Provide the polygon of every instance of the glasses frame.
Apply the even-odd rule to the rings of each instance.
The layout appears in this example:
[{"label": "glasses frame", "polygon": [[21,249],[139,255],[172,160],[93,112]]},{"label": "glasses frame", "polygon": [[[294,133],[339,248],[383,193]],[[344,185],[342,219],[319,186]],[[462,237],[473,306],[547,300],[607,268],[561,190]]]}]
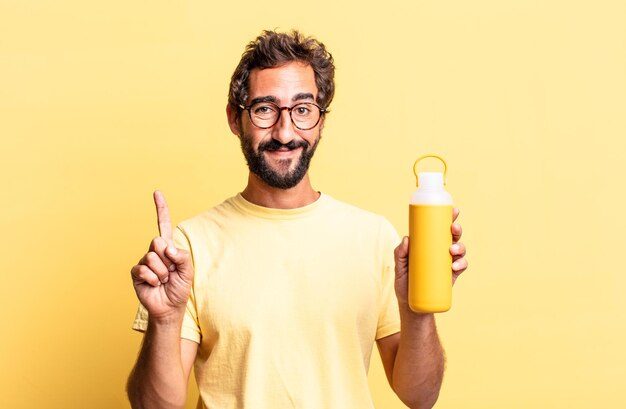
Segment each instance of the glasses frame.
[{"label": "glasses frame", "polygon": [[[328,109],[322,108],[318,105],[312,102],[301,102],[294,105],[290,107],[286,106],[282,107],[272,102],[258,102],[245,106],[240,104],[238,106],[240,109],[248,111],[249,117],[252,124],[256,127],[262,129],[268,129],[273,127],[279,122],[282,115],[282,110],[287,110],[289,114],[290,119],[293,125],[298,129],[304,131],[310,130],[316,127],[319,123],[323,115],[328,112]],[[271,125],[266,127],[262,127],[255,124],[252,118],[251,107],[255,105],[260,103],[264,103],[273,105],[278,108],[279,112],[276,118],[276,121]],[[292,116],[292,110],[297,107],[304,104],[314,106],[319,109],[320,114],[315,124],[308,128],[302,128],[296,124]]]}]

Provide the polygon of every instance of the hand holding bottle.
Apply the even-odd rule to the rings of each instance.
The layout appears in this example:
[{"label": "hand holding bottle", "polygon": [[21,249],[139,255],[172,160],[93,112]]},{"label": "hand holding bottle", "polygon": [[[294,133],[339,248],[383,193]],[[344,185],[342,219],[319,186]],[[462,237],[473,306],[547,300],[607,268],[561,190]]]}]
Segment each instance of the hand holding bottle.
[{"label": "hand holding bottle", "polygon": [[[400,244],[396,248],[394,253],[395,261],[395,289],[398,300],[401,305],[408,306],[408,282],[409,260],[409,237],[404,237]],[[453,208],[451,231],[453,242],[449,249],[452,260],[451,277],[453,285],[456,280],[468,267],[468,263],[465,257],[466,251],[465,245],[460,242],[462,231],[460,224],[456,223],[459,213],[459,208]]]},{"label": "hand holding bottle", "polygon": [[462,231],[461,225],[455,222],[458,217],[460,212],[458,208],[453,208],[453,223],[451,227],[451,231],[453,240],[453,243],[450,248],[450,253],[452,257],[452,282],[453,286],[457,278],[468,268],[468,261],[465,259],[466,249],[464,244],[460,242]]},{"label": "hand holding bottle", "polygon": [[[443,312],[450,309],[452,301],[452,285],[460,273],[466,268],[465,249],[459,241],[461,234],[461,228],[455,221],[459,214],[458,209],[453,209],[451,196],[445,187],[446,183],[447,164],[444,159],[436,155],[424,155],[415,161],[413,168],[416,179],[417,190],[411,195],[409,207],[409,231],[410,243],[405,239],[396,252],[397,268],[400,256],[404,256],[404,248],[406,244],[408,274],[406,278],[408,290],[408,306],[413,312],[426,313]],[[417,172],[417,163],[426,158],[438,159],[444,165],[444,172]],[[398,299],[404,298],[404,288],[403,293]]]},{"label": "hand holding bottle", "polygon": [[151,241],[149,250],[131,270],[131,275],[137,296],[142,305],[147,309],[151,319],[164,320],[175,318],[182,318],[191,290],[194,274],[194,270],[189,252],[175,247],[168,207],[162,192],[154,191],[154,200],[157,212],[157,219],[159,230],[159,235]]}]

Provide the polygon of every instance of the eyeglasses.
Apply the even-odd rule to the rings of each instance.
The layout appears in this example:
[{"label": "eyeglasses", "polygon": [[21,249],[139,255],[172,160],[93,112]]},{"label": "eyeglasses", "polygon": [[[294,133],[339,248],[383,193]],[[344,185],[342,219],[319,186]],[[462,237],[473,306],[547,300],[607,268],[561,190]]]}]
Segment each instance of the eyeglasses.
[{"label": "eyeglasses", "polygon": [[272,128],[279,120],[283,109],[288,111],[292,122],[297,129],[302,130],[309,130],[315,127],[319,122],[321,117],[327,110],[313,103],[307,102],[303,103],[299,103],[291,107],[281,107],[271,102],[260,102],[246,106],[240,105],[238,107],[249,112],[249,116],[252,123],[259,128],[264,129]]}]

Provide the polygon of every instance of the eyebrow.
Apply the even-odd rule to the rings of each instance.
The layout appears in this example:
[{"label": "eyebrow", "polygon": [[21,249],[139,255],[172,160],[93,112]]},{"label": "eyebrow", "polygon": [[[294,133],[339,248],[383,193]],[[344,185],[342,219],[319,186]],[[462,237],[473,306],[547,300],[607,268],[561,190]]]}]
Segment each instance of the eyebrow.
[{"label": "eyebrow", "polygon": [[253,99],[250,101],[250,105],[253,105],[260,102],[271,102],[277,104],[278,104],[278,101],[276,97],[272,96],[261,96],[263,97],[258,97]]},{"label": "eyebrow", "polygon": [[[257,103],[264,102],[271,102],[279,106],[279,102],[277,98],[273,96],[262,96],[254,98],[250,101],[250,105],[253,105]],[[314,97],[312,93],[297,93],[292,99],[292,101],[309,100],[314,100]]]},{"label": "eyebrow", "polygon": [[292,100],[292,101],[296,101],[308,99],[314,100],[314,97],[312,93],[299,93],[293,97]]}]

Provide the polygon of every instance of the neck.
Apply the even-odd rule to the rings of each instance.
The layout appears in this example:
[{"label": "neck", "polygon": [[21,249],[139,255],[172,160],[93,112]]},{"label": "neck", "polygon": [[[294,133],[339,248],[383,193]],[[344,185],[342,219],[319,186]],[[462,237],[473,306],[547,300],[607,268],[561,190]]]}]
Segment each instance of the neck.
[{"label": "neck", "polygon": [[248,201],[254,204],[268,208],[283,209],[290,209],[302,207],[310,204],[314,202],[320,197],[320,193],[314,190],[311,185],[308,173],[305,176],[297,185],[289,189],[282,189],[271,187],[264,182],[257,176],[250,172],[247,186],[241,194]]}]

